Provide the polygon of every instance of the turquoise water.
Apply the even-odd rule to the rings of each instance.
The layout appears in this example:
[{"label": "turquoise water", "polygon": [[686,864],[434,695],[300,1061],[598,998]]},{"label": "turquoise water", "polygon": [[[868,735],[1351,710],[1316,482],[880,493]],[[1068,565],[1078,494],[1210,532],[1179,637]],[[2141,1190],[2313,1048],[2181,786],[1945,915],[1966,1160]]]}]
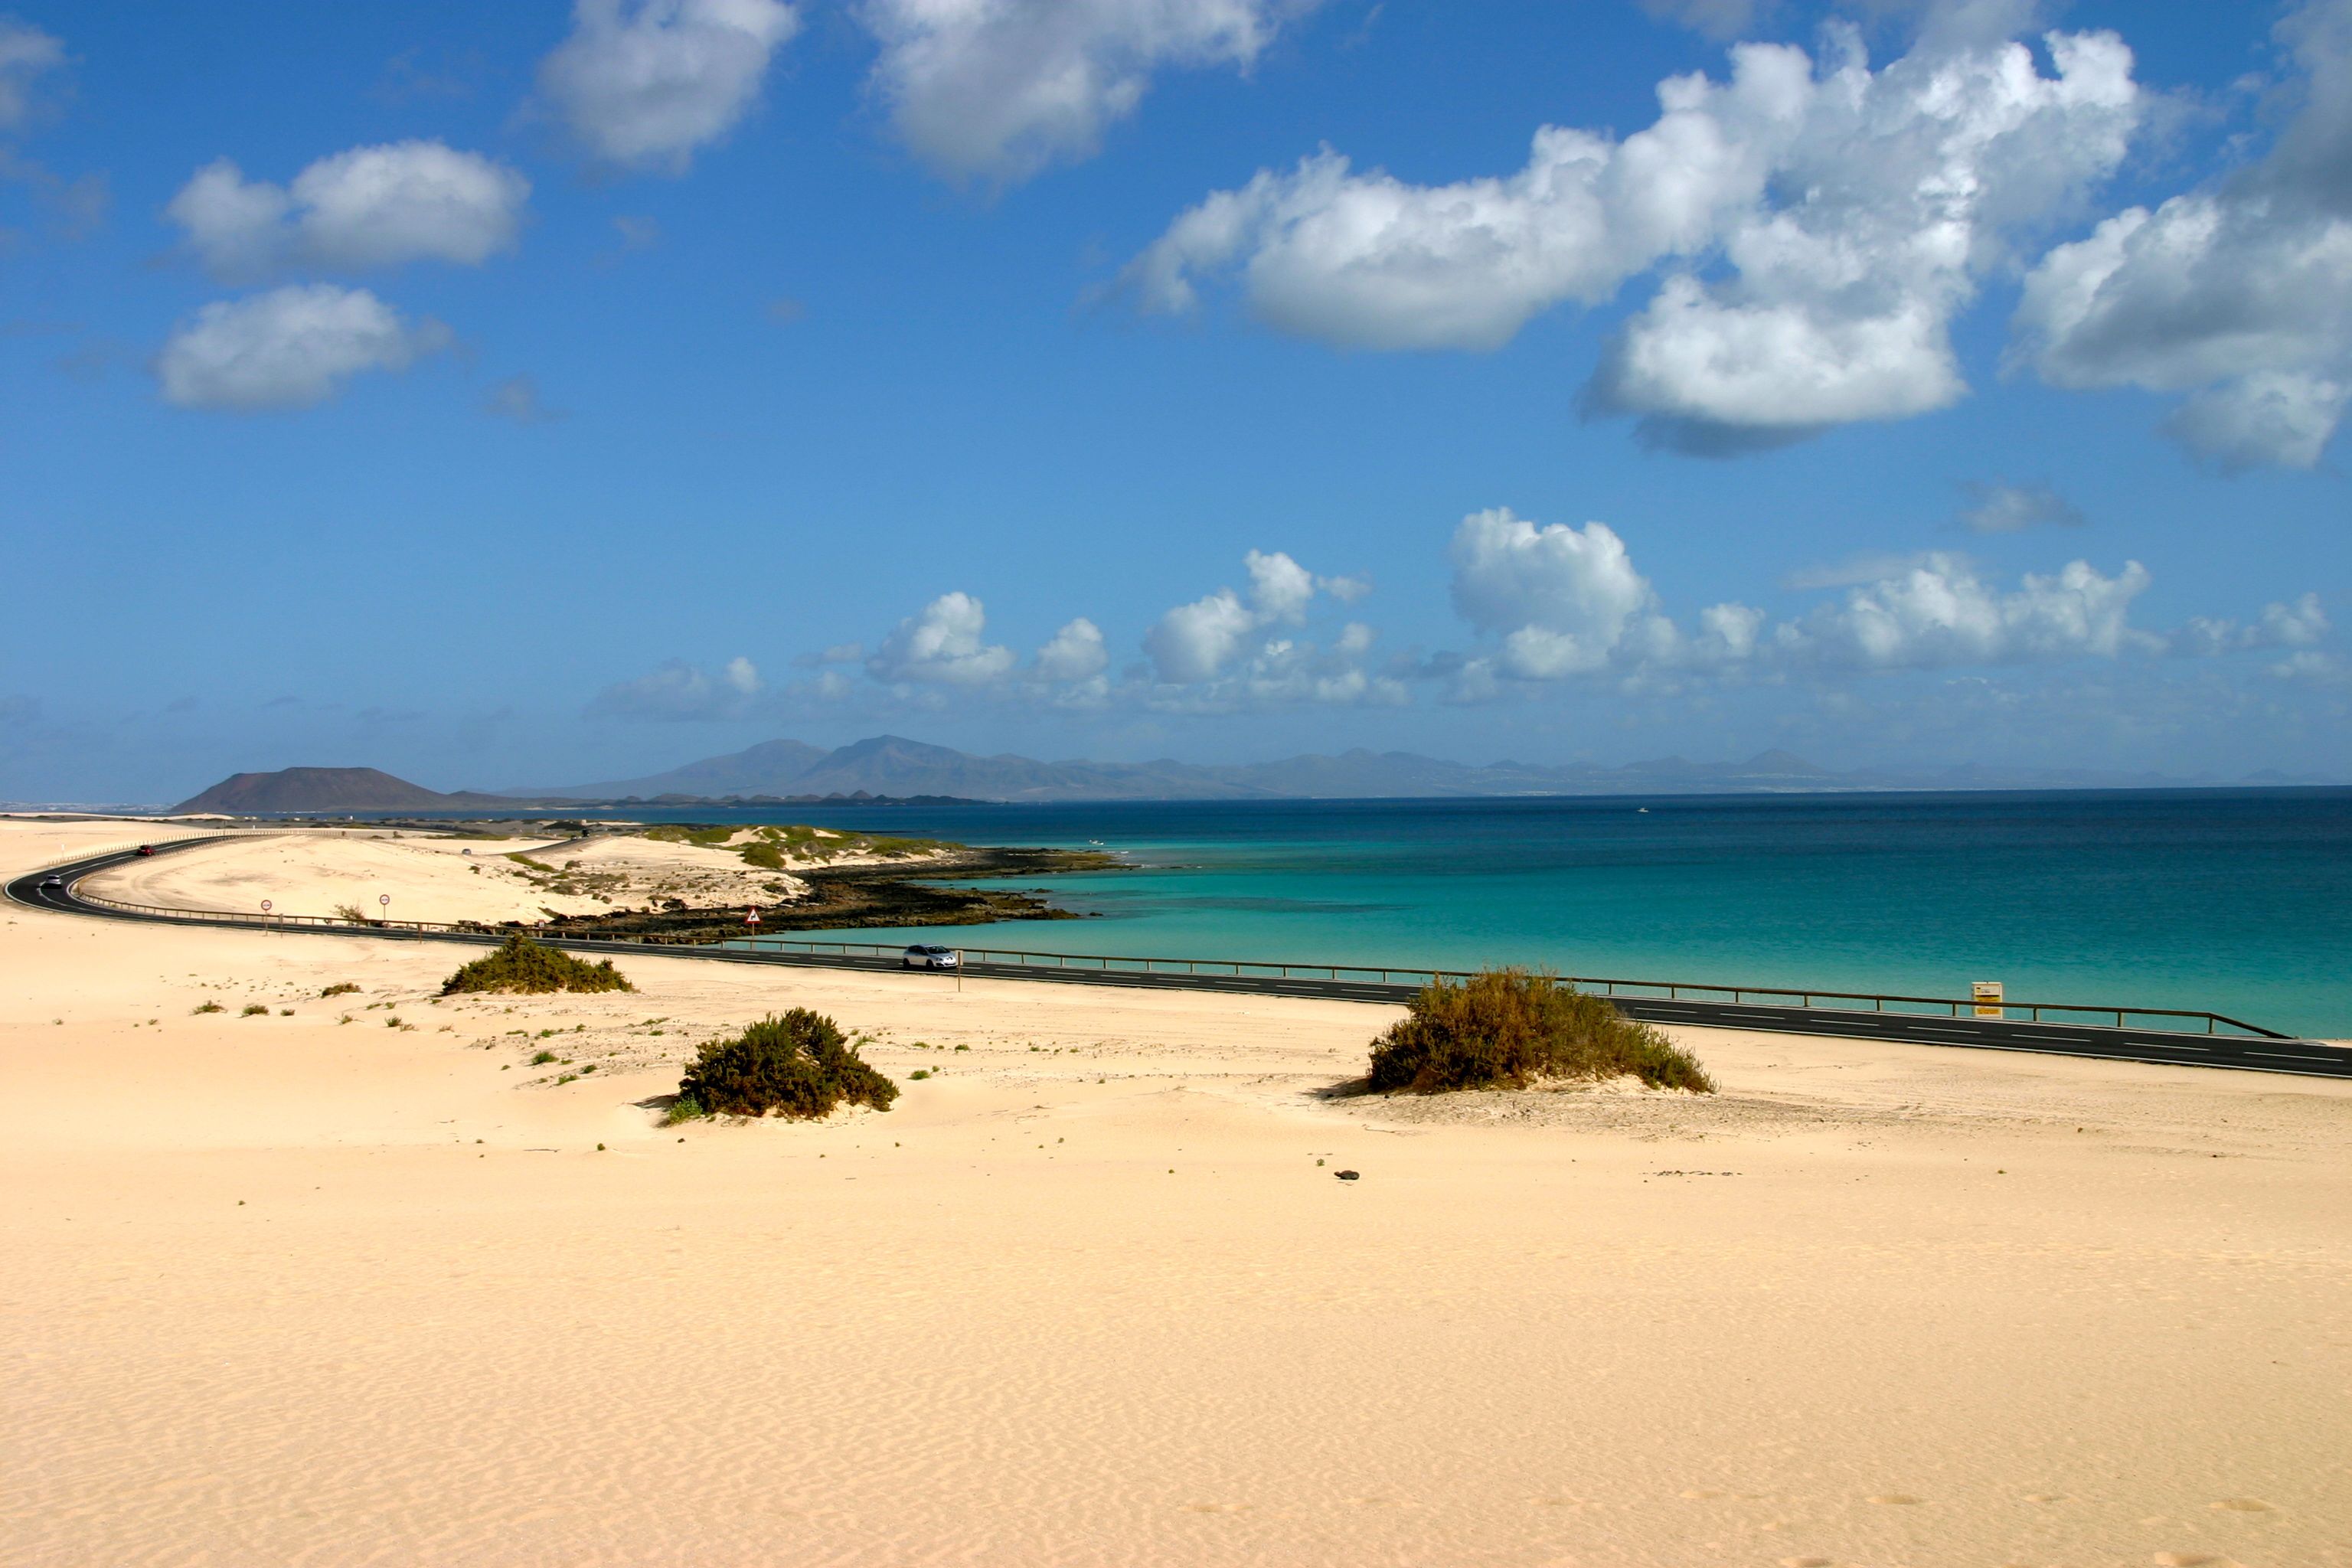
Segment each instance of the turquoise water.
[{"label": "turquoise water", "polygon": [[[1134,869],[1050,879],[1054,900],[1093,919],[921,932],[959,945],[1109,954],[1459,967],[1513,961],[1589,975],[1957,996],[1977,979],[2002,980],[2011,999],[2210,1009],[2278,1029],[2352,1037],[2352,790],[1423,801],[1133,804],[679,814],[800,819],[987,843],[1108,847]],[[913,940],[871,931],[839,933],[851,941]]]}]

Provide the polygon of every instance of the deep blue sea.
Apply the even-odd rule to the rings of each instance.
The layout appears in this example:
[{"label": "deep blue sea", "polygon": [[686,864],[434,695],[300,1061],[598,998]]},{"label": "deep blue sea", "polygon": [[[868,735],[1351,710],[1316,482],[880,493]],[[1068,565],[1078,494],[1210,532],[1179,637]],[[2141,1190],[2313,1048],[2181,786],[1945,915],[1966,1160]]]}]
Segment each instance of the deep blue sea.
[{"label": "deep blue sea", "polygon": [[[677,812],[690,819],[794,820],[983,843],[1109,847],[1133,869],[1051,879],[1053,898],[1094,918],[1074,922],[1015,922],[937,933],[958,945],[1111,954],[1463,967],[1511,961],[1581,975],[1962,996],[1972,980],[2000,979],[2011,999],[2209,1009],[2285,1031],[2352,1037],[2352,789],[1010,805]],[[846,940],[894,941],[891,932],[841,932]]]}]

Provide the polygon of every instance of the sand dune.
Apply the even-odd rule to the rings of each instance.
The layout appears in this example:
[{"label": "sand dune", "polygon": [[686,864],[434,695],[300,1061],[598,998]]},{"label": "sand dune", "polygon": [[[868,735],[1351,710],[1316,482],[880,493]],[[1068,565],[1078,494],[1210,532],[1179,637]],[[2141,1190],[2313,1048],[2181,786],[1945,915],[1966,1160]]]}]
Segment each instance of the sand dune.
[{"label": "sand dune", "polygon": [[[629,962],[637,995],[436,1002],[457,948],[110,924],[0,911],[0,1147],[9,1369],[0,1398],[0,1559],[8,1563],[2352,1563],[2352,1084],[1685,1029],[1726,1089],[1716,1101],[1614,1090],[1402,1101],[1332,1097],[1391,1010],[1354,1005],[815,972],[745,973],[681,958]],[[887,1115],[663,1131],[648,1108],[698,1038],[784,1005],[812,1005],[878,1037],[866,1054],[907,1091]],[[35,829],[3,826],[5,864],[38,859]]]},{"label": "sand dune", "polygon": [[88,890],[109,898],[179,909],[257,911],[266,898],[278,912],[329,916],[348,906],[373,915],[432,922],[528,921],[650,905],[675,898],[698,907],[785,900],[806,891],[800,879],[751,868],[726,850],[622,836],[583,844],[565,840],[469,838],[375,831],[299,831],[242,836],[107,870],[87,879]]}]

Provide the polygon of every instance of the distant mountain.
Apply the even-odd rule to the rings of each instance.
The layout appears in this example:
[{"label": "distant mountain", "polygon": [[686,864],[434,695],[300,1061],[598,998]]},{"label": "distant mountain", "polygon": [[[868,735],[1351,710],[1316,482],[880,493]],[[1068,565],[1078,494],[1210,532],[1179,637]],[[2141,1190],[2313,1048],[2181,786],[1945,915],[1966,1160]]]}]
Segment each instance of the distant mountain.
[{"label": "distant mountain", "polygon": [[1204,766],[1162,759],[1146,763],[1044,762],[1010,753],[984,757],[886,734],[825,752],[796,741],[780,740],[642,779],[530,792],[532,795],[576,800],[696,796],[950,795],[1004,802],[1121,800],[1418,797],[2126,787],[2159,787],[2185,782],[2154,775],[1966,766],[1944,770],[1873,770],[1836,773],[1785,751],[1769,750],[1742,763],[1697,763],[1674,755],[1609,768],[1587,765],[1550,767],[1506,760],[1481,767],[1405,752],[1355,750],[1336,756],[1310,754],[1255,764]]},{"label": "distant mountain", "polygon": [[520,789],[500,793],[516,795],[578,799],[652,798],[668,794],[704,798],[806,793],[793,786],[793,781],[830,754],[818,747],[789,738],[762,742],[740,752],[706,759],[664,773],[640,778],[551,788]]},{"label": "distant mountain", "polygon": [[448,794],[433,791],[373,768],[295,767],[267,773],[240,773],[173,808],[175,814],[216,813],[229,815],[319,815],[368,811],[442,811],[488,806],[511,807],[516,802],[502,796],[466,792]]}]

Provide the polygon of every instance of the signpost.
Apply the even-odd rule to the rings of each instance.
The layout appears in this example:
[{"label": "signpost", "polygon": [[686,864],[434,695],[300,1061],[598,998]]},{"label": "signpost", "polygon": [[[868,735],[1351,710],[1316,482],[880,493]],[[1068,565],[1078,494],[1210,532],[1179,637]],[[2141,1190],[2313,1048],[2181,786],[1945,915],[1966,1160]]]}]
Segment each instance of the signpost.
[{"label": "signpost", "polygon": [[266,918],[269,919],[272,928],[278,930],[282,935],[282,925],[275,920],[271,913],[273,907],[272,900],[266,899],[260,902],[260,908]]},{"label": "signpost", "polygon": [[2003,984],[1998,981],[1975,981],[1971,985],[1974,1016],[1980,1019],[2000,1019],[2005,1017]]}]

